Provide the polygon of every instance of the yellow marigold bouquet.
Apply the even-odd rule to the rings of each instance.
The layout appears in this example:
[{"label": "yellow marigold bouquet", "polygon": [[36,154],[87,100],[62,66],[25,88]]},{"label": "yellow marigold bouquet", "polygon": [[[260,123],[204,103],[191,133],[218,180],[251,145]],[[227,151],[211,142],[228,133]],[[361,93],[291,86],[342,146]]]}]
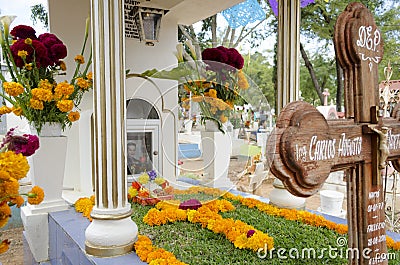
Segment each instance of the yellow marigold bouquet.
[{"label": "yellow marigold bouquet", "polygon": [[55,79],[56,75],[65,75],[66,67],[62,60],[67,56],[67,48],[61,40],[54,34],[46,33],[36,36],[36,32],[31,26],[19,25],[9,31],[10,25],[14,18],[9,16],[1,16],[0,20],[2,27],[0,33],[0,42],[4,59],[8,69],[11,80],[6,80],[5,76],[0,73],[0,78],[2,82],[3,91],[0,95],[11,104],[0,107],[0,115],[12,112],[16,115],[25,117],[32,126],[40,133],[44,123],[52,123],[61,124],[63,130],[80,118],[78,107],[83,96],[92,86],[92,73],[88,71],[91,64],[91,55],[85,67],[83,67],[85,61],[83,56],[88,38],[88,32],[89,20],[87,20],[85,36],[81,53],[75,57],[76,67],[71,80],[57,83]]},{"label": "yellow marigold bouquet", "polygon": [[184,44],[180,42],[177,46],[176,56],[178,60],[178,66],[170,70],[158,71],[154,69],[145,72],[140,75],[178,80],[182,85],[185,91],[182,97],[182,104],[185,109],[189,108],[189,101],[198,103],[201,111],[201,122],[203,125],[206,120],[212,120],[217,123],[220,130],[223,131],[223,123],[227,122],[230,115],[234,109],[234,105],[240,98],[240,92],[248,88],[249,84],[245,75],[242,71],[244,60],[241,54],[234,48],[228,48],[221,46],[214,48],[208,48],[202,51],[201,56],[196,54],[196,50],[189,40]]},{"label": "yellow marigold bouquet", "polygon": [[[11,207],[15,205],[21,207],[25,201],[21,195],[27,196],[29,204],[38,204],[42,202],[44,197],[44,192],[40,187],[34,186],[31,191],[25,194],[19,194],[19,184],[18,180],[24,178],[29,170],[29,165],[26,156],[32,155],[39,147],[39,138],[35,135],[30,135],[26,134],[22,135],[15,135],[14,129],[10,129],[4,138],[0,146],[0,228],[5,226],[11,216]],[[0,254],[8,250],[10,242],[7,240],[3,240],[0,244]]]}]

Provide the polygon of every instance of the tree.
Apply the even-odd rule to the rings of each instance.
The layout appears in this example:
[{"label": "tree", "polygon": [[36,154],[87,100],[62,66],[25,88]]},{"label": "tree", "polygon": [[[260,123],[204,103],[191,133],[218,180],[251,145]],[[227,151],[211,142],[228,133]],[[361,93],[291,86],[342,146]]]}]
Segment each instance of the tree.
[{"label": "tree", "polygon": [[48,29],[48,14],[45,8],[42,4],[37,4],[33,6],[31,6],[31,19],[34,25],[39,21],[43,23],[46,29]]},{"label": "tree", "polygon": [[[320,44],[320,45],[333,50],[333,39],[334,27],[337,17],[345,8],[349,2],[344,0],[330,1],[327,3],[322,0],[316,0],[314,5],[311,5],[307,8],[302,10],[301,34],[308,39],[312,39]],[[383,79],[383,68],[391,57],[392,62],[400,59],[399,54],[396,49],[396,43],[399,43],[399,32],[398,28],[392,26],[400,24],[399,18],[400,14],[399,3],[394,0],[387,1],[377,0],[361,0],[361,2],[369,8],[374,14],[377,25],[380,26],[385,44],[385,54],[381,64],[382,71],[380,71],[381,79]],[[334,54],[336,69],[336,104],[339,111],[341,109],[343,97],[343,72],[338,63],[336,54]],[[317,93],[321,91],[321,86],[317,86],[318,83],[314,78],[313,83]],[[311,74],[316,67],[311,68],[310,64],[306,64]],[[305,62],[307,59],[308,53],[301,53]],[[399,73],[392,78],[400,78]]]}]

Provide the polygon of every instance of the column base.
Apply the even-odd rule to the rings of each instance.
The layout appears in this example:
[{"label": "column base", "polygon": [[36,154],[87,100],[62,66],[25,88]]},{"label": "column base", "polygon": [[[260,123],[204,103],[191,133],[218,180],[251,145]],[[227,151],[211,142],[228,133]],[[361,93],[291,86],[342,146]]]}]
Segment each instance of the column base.
[{"label": "column base", "polygon": [[100,257],[111,257],[126,254],[132,251],[134,243],[137,241],[138,235],[138,228],[131,218],[131,213],[130,209],[127,213],[118,215],[109,215],[111,214],[103,215],[95,213],[91,215],[93,219],[91,223],[87,228],[85,232],[86,241],[85,242],[85,247],[87,254]]}]

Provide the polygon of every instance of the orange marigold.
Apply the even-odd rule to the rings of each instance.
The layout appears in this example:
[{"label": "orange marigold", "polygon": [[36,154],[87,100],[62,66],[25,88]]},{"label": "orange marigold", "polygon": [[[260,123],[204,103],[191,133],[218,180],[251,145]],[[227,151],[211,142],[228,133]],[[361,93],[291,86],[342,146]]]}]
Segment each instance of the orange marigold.
[{"label": "orange marigold", "polygon": [[44,105],[42,101],[35,99],[31,98],[33,99],[30,99],[30,107],[34,109],[41,110],[42,110],[44,109]]},{"label": "orange marigold", "polygon": [[3,85],[4,91],[11,96],[15,97],[23,93],[24,92],[24,88],[20,83],[12,82],[4,82]]},{"label": "orange marigold", "polygon": [[53,86],[53,84],[52,84],[46,79],[42,79],[39,81],[38,88],[50,90],[52,90]]},{"label": "orange marigold", "polygon": [[43,200],[45,195],[43,189],[38,186],[34,186],[30,192],[28,194],[28,203],[35,205],[41,203]]},{"label": "orange marigold", "polygon": [[54,90],[54,95],[56,99],[68,98],[68,96],[72,94],[74,91],[74,86],[70,84],[66,81],[65,81],[58,84],[57,85]]},{"label": "orange marigold", "polygon": [[12,243],[7,239],[5,240],[3,240],[0,244],[0,254],[4,253],[9,249],[9,245]]},{"label": "orange marigold", "polygon": [[74,122],[78,120],[79,120],[80,116],[80,113],[77,111],[71,111],[68,115],[68,117],[69,121]]},{"label": "orange marigold", "polygon": [[64,71],[68,70],[67,69],[66,65],[64,61],[60,61],[59,65],[61,70]]},{"label": "orange marigold", "polygon": [[23,111],[21,107],[15,107],[15,105],[12,109],[12,112],[15,114],[13,115],[20,116],[23,114]]},{"label": "orange marigold", "polygon": [[76,79],[76,83],[78,87],[84,90],[86,90],[90,87],[90,83],[88,81],[81,77],[80,77]]},{"label": "orange marigold", "polygon": [[74,105],[73,101],[71,100],[62,100],[58,101],[56,105],[59,110],[63,112],[67,112],[71,111]]},{"label": "orange marigold", "polygon": [[53,99],[53,95],[51,91],[51,90],[40,88],[35,88],[31,90],[31,91],[33,98],[39,100],[48,102],[52,100]]},{"label": "orange marigold", "polygon": [[79,64],[84,64],[85,62],[84,57],[81,55],[76,55],[74,59],[76,63],[77,62]]},{"label": "orange marigold", "polygon": [[13,110],[7,106],[1,106],[0,109],[0,115],[7,114],[11,112]]},{"label": "orange marigold", "polygon": [[22,153],[17,154],[12,151],[8,151],[6,152],[0,153],[0,172],[3,171],[7,172],[12,177],[18,180],[26,176],[26,175],[29,170],[29,165],[27,159],[22,154]]},{"label": "orange marigold", "polygon": [[17,196],[15,197],[11,197],[10,199],[11,203],[15,204],[19,209],[23,204],[25,201],[23,197],[21,196]]}]

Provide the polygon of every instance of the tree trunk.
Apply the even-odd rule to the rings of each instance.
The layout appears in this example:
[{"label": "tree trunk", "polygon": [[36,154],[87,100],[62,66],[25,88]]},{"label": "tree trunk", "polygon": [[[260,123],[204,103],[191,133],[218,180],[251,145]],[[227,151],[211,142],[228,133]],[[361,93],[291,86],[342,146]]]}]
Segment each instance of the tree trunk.
[{"label": "tree trunk", "polygon": [[304,49],[303,45],[301,43],[300,45],[300,50],[302,57],[309,72],[315,89],[321,102],[321,105],[323,105],[324,101],[322,93],[323,92],[321,87],[320,86],[315,73],[313,66],[308,58],[308,56]]},{"label": "tree trunk", "polygon": [[212,41],[212,47],[216,47],[218,43],[217,42],[217,15],[213,15],[211,18],[211,25]]}]

